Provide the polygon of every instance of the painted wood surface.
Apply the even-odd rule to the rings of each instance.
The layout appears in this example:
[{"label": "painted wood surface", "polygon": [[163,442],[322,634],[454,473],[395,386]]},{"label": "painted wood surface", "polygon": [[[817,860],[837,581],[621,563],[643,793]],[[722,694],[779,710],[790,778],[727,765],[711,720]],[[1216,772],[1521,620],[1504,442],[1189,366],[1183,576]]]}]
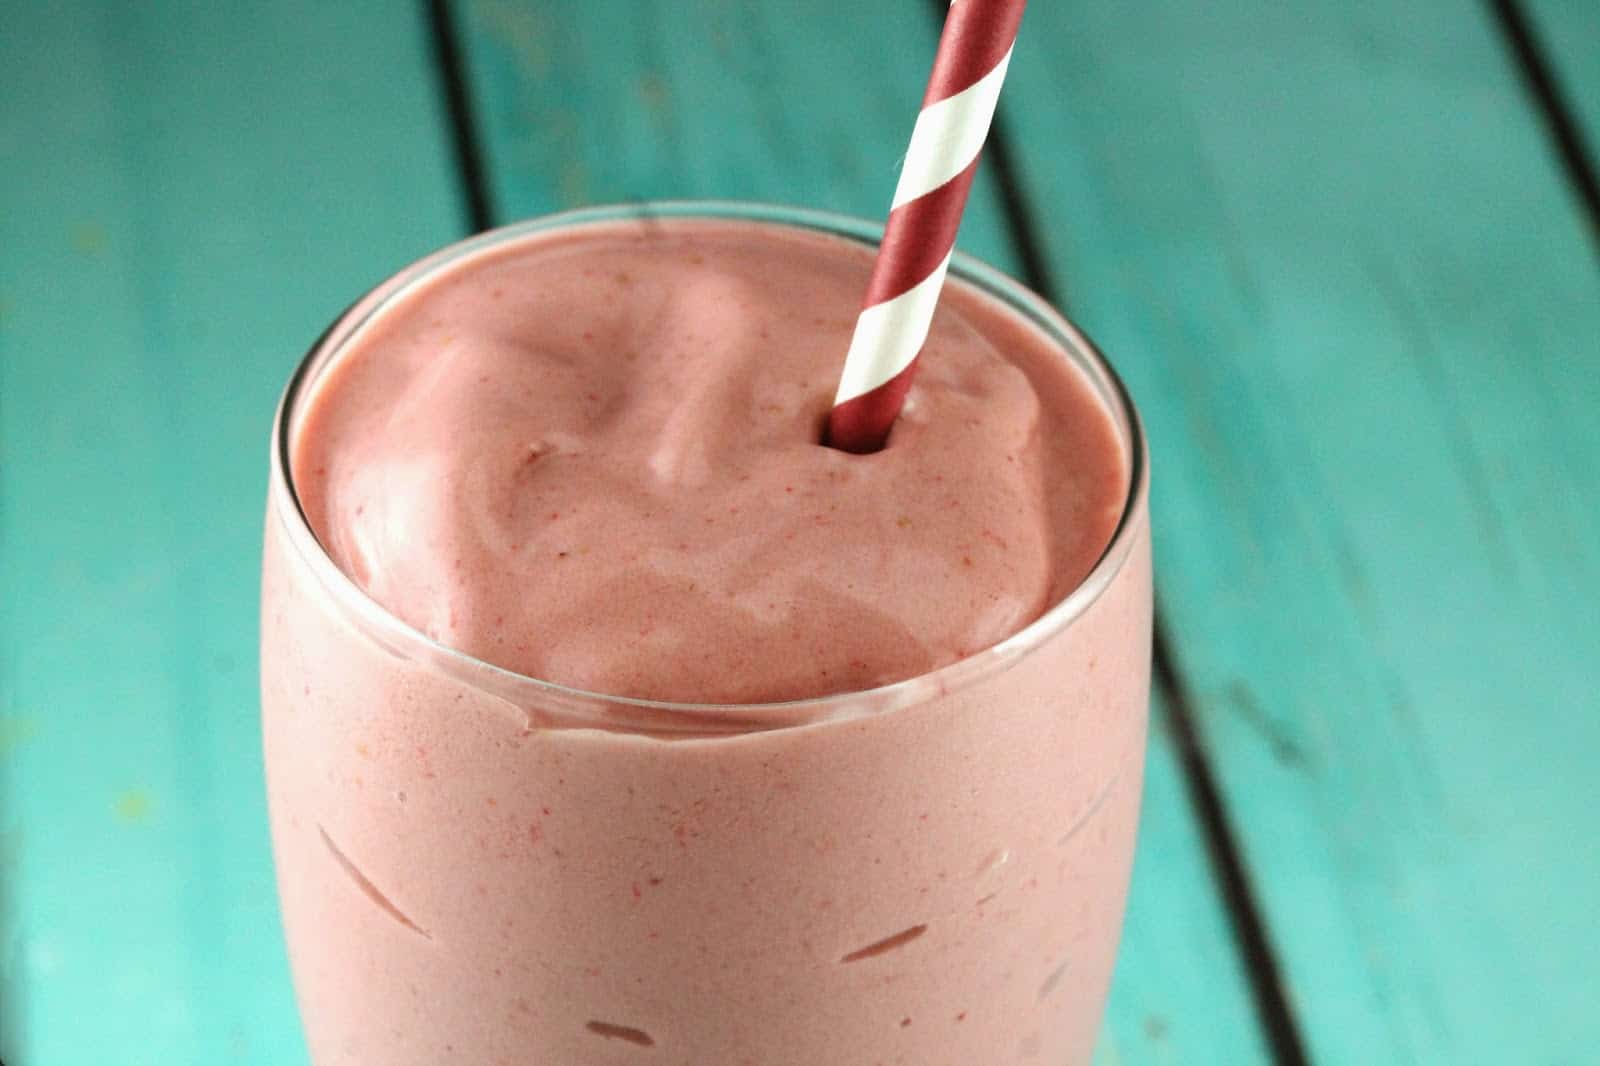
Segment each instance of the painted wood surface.
[{"label": "painted wood surface", "polygon": [[[458,17],[495,211],[502,221],[585,202],[668,197],[734,197],[797,203],[875,217],[885,209],[926,77],[937,28],[921,0],[859,7],[842,21],[820,18],[794,3],[689,5],[621,0],[556,9],[506,0],[466,0]],[[1245,1063],[1266,1061],[1237,956],[1166,732],[1154,733],[1137,874],[1100,1060],[1106,1063]],[[1017,264],[991,171],[981,171],[961,237],[964,246],[1014,271]]]},{"label": "painted wood surface", "polygon": [[456,235],[460,212],[421,13],[382,2],[301,3],[8,4],[0,33],[0,629],[0,956],[0,1057],[13,1066],[291,1066],[305,1061],[279,931],[261,784],[256,677],[256,605],[269,421],[277,393],[303,351],[347,301],[401,263]]},{"label": "painted wood surface", "polygon": [[[1003,108],[1027,210],[1060,296],[1130,378],[1154,439],[1161,603],[1185,697],[1211,758],[1315,1062],[1588,1062],[1600,1033],[1587,993],[1600,949],[1600,860],[1590,842],[1600,752],[1600,430],[1600,266],[1488,12],[1470,4],[1145,4],[1032,5]],[[279,936],[261,794],[254,663],[257,554],[269,409],[290,367],[332,313],[398,264],[457,235],[462,221],[454,163],[420,7],[388,4],[79,3],[11,5],[0,31],[0,816],[0,1056],[13,1066],[304,1063]],[[861,5],[825,20],[797,0],[687,5],[458,0],[495,212],[502,218],[627,197],[716,195],[791,201],[873,216],[885,206],[933,37],[932,4]],[[1183,777],[1157,713],[1136,879],[1100,1063],[1247,1063],[1267,1060]],[[1583,0],[1529,0],[1530,18],[1591,144],[1599,140],[1596,8]],[[962,245],[1014,272],[1022,260],[986,170]]]},{"label": "painted wood surface", "polygon": [[1215,769],[1314,1061],[1332,1063],[1587,1062],[1600,1038],[1592,991],[1600,948],[1600,850],[1592,846],[1600,752],[1600,372],[1600,273],[1586,230],[1487,8],[1374,0],[1232,5],[1166,0],[1139,6],[1093,0],[1031,7],[1003,107],[1059,294],[1129,376],[1153,437],[1159,594],[1180,677]]}]

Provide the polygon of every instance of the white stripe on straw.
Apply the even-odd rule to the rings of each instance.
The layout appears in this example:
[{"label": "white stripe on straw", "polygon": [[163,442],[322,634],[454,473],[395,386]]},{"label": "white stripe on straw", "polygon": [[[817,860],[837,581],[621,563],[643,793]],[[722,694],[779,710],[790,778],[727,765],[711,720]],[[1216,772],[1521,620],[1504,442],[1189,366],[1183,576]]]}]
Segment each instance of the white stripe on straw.
[{"label": "white stripe on straw", "polygon": [[952,179],[967,167],[982,148],[992,121],[1012,52],[1008,50],[1004,57],[992,70],[966,89],[926,107],[918,114],[893,200],[893,209],[932,191]]},{"label": "white stripe on straw", "polygon": [[888,301],[868,307],[860,313],[846,358],[835,400],[835,406],[866,393],[899,373],[914,360],[926,339],[951,257],[948,253],[930,275],[902,294]]}]

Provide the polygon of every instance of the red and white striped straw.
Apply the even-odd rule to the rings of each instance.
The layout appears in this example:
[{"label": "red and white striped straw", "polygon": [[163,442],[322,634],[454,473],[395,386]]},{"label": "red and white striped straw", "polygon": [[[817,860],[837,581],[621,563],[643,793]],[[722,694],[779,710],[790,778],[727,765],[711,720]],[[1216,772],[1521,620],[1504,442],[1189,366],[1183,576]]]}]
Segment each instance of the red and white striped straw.
[{"label": "red and white striped straw", "polygon": [[881,449],[902,406],[939,297],[978,160],[990,126],[1026,0],[952,0],[921,109],[913,131],[874,268],[849,349],[828,426],[828,444],[846,451],[864,453]]}]

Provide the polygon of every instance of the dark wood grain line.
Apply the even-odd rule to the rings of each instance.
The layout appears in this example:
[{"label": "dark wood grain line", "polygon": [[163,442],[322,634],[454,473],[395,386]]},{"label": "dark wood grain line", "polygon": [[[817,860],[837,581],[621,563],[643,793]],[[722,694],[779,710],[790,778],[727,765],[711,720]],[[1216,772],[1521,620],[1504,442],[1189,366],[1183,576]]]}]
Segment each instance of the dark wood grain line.
[{"label": "dark wood grain line", "polygon": [[449,0],[427,0],[435,65],[449,120],[456,163],[468,228],[475,233],[491,228],[494,223],[481,146],[466,80],[466,70]]},{"label": "dark wood grain line", "polygon": [[1246,963],[1253,1003],[1277,1066],[1307,1066],[1311,1061],[1285,989],[1282,969],[1265,927],[1261,907],[1255,895],[1213,771],[1196,726],[1196,714],[1173,659],[1164,624],[1157,615],[1153,650],[1154,684],[1165,696],[1168,724],[1175,741],[1191,801],[1204,835],[1207,854],[1223,895],[1233,933]]},{"label": "dark wood grain line", "polygon": [[1516,567],[1510,528],[1496,499],[1490,469],[1474,440],[1470,412],[1458,395],[1446,370],[1446,353],[1440,352],[1421,310],[1397,267],[1375,248],[1361,255],[1374,279],[1373,291],[1389,310],[1399,336],[1405,340],[1405,349],[1438,404],[1438,410],[1450,430],[1444,439],[1481,532],[1485,552],[1496,574],[1508,584],[1515,580]]},{"label": "dark wood grain line", "polygon": [[1531,97],[1566,177],[1582,207],[1596,251],[1600,253],[1600,181],[1596,174],[1595,156],[1561,89],[1530,22],[1517,0],[1489,0],[1503,39],[1514,59],[1525,88]]}]

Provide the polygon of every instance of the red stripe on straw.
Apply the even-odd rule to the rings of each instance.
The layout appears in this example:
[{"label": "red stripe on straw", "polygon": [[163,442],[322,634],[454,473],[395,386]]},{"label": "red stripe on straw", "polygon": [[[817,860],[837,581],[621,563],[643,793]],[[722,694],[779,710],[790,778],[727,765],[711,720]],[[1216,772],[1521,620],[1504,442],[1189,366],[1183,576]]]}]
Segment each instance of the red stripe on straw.
[{"label": "red stripe on straw", "polygon": [[916,366],[914,362],[893,377],[869,391],[833,407],[830,413],[828,445],[838,449],[858,454],[865,454],[880,450],[887,435],[887,427],[891,428],[901,409],[910,386]]},{"label": "red stripe on straw", "polygon": [[969,88],[996,66],[1010,49],[1017,35],[1026,0],[1002,0],[986,3],[981,0],[957,0],[948,15],[923,101],[924,107]]},{"label": "red stripe on straw", "polygon": [[890,214],[863,303],[864,307],[882,303],[902,294],[930,275],[944,259],[954,245],[971,184],[977,169],[979,158],[975,157],[960,174],[931,192],[896,208]]}]

